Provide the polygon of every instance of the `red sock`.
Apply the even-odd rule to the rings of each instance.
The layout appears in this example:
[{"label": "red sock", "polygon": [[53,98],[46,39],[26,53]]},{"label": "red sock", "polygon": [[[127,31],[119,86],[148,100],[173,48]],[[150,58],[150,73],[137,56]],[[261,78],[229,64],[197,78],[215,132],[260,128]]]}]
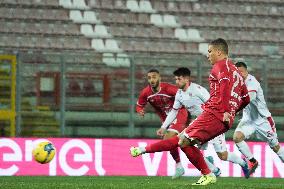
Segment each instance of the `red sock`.
[{"label": "red sock", "polygon": [[188,146],[181,149],[183,150],[183,151],[186,155],[189,160],[203,175],[206,175],[212,172],[210,170],[208,167],[200,150],[194,146]]},{"label": "red sock", "polygon": [[176,148],[172,150],[171,149],[170,153],[177,164],[178,163],[180,162],[180,157],[179,153],[178,148]]},{"label": "red sock", "polygon": [[176,135],[175,137],[169,139],[163,140],[160,141],[146,146],[146,153],[160,152],[163,151],[170,151],[177,148],[178,147],[178,143],[179,139]]}]

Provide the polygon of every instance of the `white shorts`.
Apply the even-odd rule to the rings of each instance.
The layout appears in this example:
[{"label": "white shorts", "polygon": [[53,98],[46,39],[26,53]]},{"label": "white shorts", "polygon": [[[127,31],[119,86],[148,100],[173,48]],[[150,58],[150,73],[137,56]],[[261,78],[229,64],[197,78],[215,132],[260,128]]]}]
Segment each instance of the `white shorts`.
[{"label": "white shorts", "polygon": [[279,144],[277,135],[274,121],[273,121],[272,117],[270,117],[266,119],[265,118],[263,123],[257,124],[251,121],[241,121],[238,125],[235,131],[239,131],[243,133],[245,137],[245,139],[249,139],[250,138],[254,135],[259,139],[268,143],[270,147],[274,147]]},{"label": "white shorts", "polygon": [[207,149],[208,143],[213,145],[216,152],[223,152],[227,151],[225,138],[225,134],[222,134],[218,136],[211,140],[207,143],[203,144],[200,149],[205,150]]}]

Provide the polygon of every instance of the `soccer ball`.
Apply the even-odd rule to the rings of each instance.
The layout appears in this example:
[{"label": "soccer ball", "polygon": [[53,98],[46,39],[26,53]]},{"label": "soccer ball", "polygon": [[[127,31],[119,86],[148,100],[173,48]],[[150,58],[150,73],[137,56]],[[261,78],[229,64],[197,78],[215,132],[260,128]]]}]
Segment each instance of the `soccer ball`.
[{"label": "soccer ball", "polygon": [[44,164],[48,163],[54,158],[56,151],[56,150],[52,143],[45,141],[46,142],[42,142],[35,146],[35,147],[32,152],[34,159],[39,163]]}]

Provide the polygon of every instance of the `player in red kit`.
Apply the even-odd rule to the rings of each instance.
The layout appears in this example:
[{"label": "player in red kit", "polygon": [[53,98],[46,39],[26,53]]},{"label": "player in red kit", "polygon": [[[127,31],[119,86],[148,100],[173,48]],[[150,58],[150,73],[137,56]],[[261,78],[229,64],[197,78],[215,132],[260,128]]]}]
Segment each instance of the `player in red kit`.
[{"label": "player in red kit", "polygon": [[[216,182],[216,178],[205,163],[204,158],[198,147],[219,135],[226,132],[232,126],[236,113],[245,107],[250,101],[247,89],[243,79],[240,73],[233,63],[228,58],[228,46],[225,40],[220,38],[211,42],[208,47],[208,59],[212,65],[212,67],[209,78],[210,90],[210,98],[202,107],[204,111],[180,134],[176,137],[171,138],[160,142],[160,144],[156,143],[147,147],[146,151],[151,153],[156,146],[163,146],[163,149],[160,148],[161,151],[167,151],[179,146],[185,153],[192,164],[202,173],[202,177],[195,183],[192,185],[208,185]],[[134,151],[132,151],[132,156],[135,156]]]},{"label": "player in red kit", "polygon": [[[136,109],[137,113],[142,117],[143,117],[145,113],[144,108],[148,102],[155,110],[157,114],[160,118],[162,123],[164,122],[168,114],[171,110],[173,106],[176,93],[178,89],[176,86],[168,83],[161,82],[161,77],[157,69],[150,69],[147,74],[147,78],[149,85],[142,90],[140,94],[137,102]],[[161,135],[157,129],[157,134],[165,139],[171,138],[177,135],[184,130],[187,124],[187,118],[188,116],[186,108],[182,108],[178,113],[177,117],[170,126],[165,133]],[[178,148],[177,146],[176,148],[171,150],[170,152],[172,156],[176,163],[176,170],[175,175],[171,178],[176,179],[184,174],[184,169],[181,164]]]}]

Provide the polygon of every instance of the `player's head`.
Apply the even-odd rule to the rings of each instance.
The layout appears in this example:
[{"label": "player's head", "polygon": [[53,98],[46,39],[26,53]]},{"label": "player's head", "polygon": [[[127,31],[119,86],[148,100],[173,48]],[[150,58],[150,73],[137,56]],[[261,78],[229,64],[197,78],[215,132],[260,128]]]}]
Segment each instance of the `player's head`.
[{"label": "player's head", "polygon": [[185,67],[181,67],[179,68],[173,72],[173,73],[175,77],[176,84],[178,87],[178,88],[182,89],[186,89],[190,82],[191,71],[187,68]]},{"label": "player's head", "polygon": [[213,65],[218,61],[222,60],[228,57],[228,45],[226,41],[227,40],[221,39],[223,38],[218,38],[218,39],[211,41],[208,46],[208,53],[207,57],[211,64]]},{"label": "player's head", "polygon": [[156,69],[150,69],[147,73],[147,79],[149,84],[154,90],[158,90],[158,87],[159,89],[161,79],[159,71]]},{"label": "player's head", "polygon": [[239,62],[235,63],[235,65],[241,73],[241,75],[244,76],[242,77],[246,79],[248,75],[248,72],[246,63],[245,63],[241,61],[237,61]]}]

